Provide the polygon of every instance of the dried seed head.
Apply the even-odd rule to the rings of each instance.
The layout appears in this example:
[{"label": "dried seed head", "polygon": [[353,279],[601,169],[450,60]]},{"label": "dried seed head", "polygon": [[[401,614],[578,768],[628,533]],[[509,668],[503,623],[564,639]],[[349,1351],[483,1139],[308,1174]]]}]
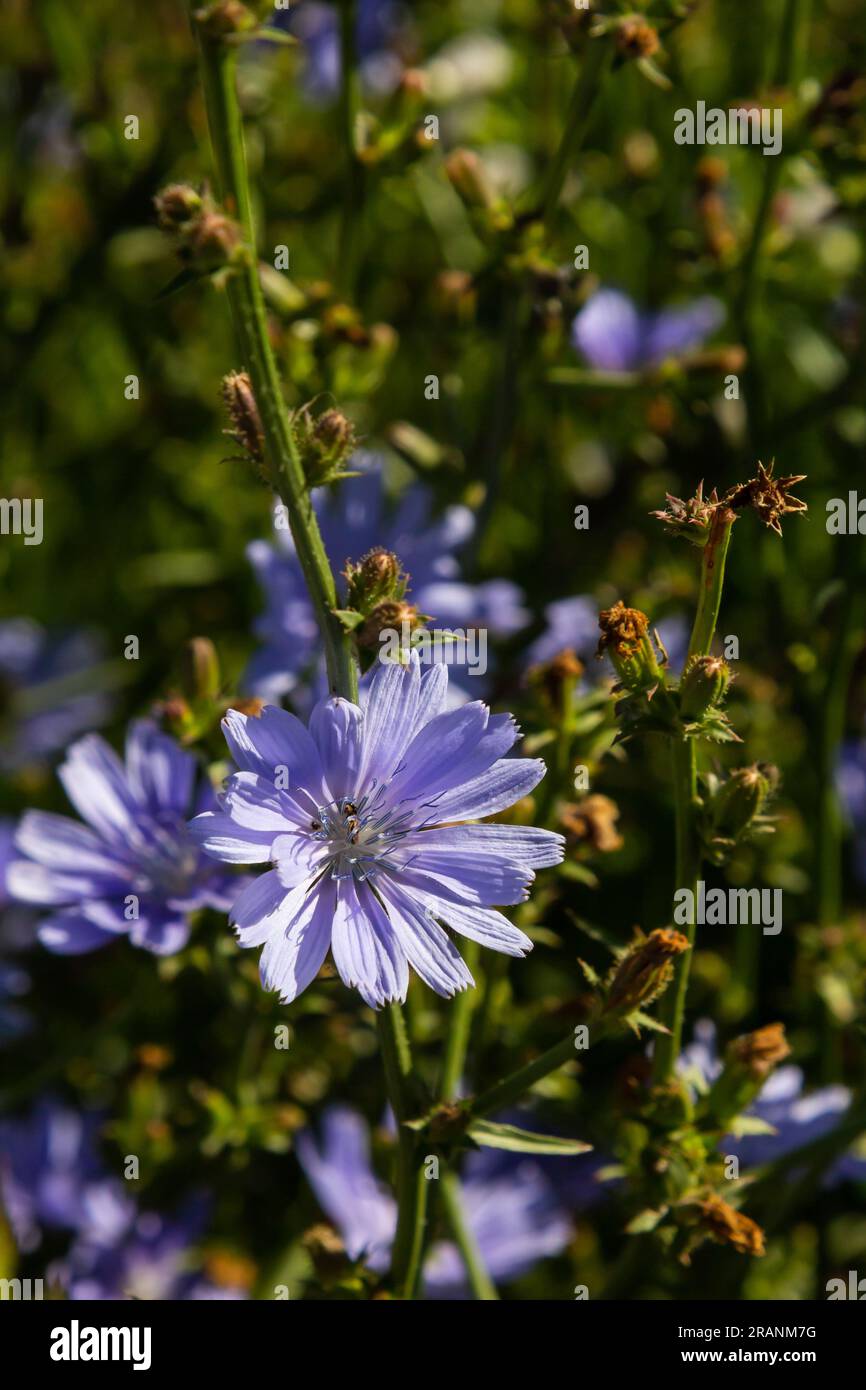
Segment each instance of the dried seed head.
[{"label": "dried seed head", "polygon": [[426,621],[415,606],[406,602],[386,600],[375,606],[365,621],[357,630],[357,641],[360,648],[372,650],[379,646],[381,635],[386,632],[396,632],[402,635],[404,622],[408,625],[407,630],[410,634],[418,628],[423,627]]},{"label": "dried seed head", "polygon": [[666,506],[662,509],[653,511],[649,514],[662,521],[668,530],[673,534],[681,535],[695,545],[702,546],[706,543],[713,514],[719,504],[719,498],[715,489],[706,499],[703,494],[703,482],[701,480],[693,497],[685,500],[666,493]]},{"label": "dried seed head", "polygon": [[791,1050],[785,1037],[784,1025],[780,1023],[773,1023],[733,1040],[728,1047],[727,1054],[729,1061],[747,1071],[751,1079],[762,1082],[780,1062],[789,1056]]},{"label": "dried seed head", "polygon": [[776,460],[772,460],[768,469],[759,460],[757,475],[744,484],[737,485],[728,492],[722,501],[735,510],[750,508],[756,511],[763,523],[778,534],[782,535],[781,518],[786,514],[803,512],[808,509],[807,503],[791,494],[790,489],[805,480],[806,475],[790,475],[779,478],[773,477]]},{"label": "dried seed head", "polygon": [[681,933],[670,928],[655,929],[646,937],[640,934],[615,967],[609,980],[605,1011],[626,1015],[652,1002],[668,985],[673,975],[673,959],[690,948],[689,940]]},{"label": "dried seed head", "polygon": [[660,40],[657,32],[640,14],[623,17],[616,26],[615,34],[616,46],[620,53],[629,58],[639,59],[653,56],[660,49]]},{"label": "dried seed head", "polygon": [[612,852],[621,848],[624,842],[616,827],[620,812],[615,800],[600,794],[593,794],[576,803],[570,803],[564,806],[560,814],[561,823],[568,833],[581,842],[587,843],[597,852]]},{"label": "dried seed head", "polygon": [[649,621],[646,615],[638,609],[627,608],[621,600],[608,609],[600,611],[599,624],[601,635],[598,648],[599,656],[608,651],[623,659],[629,659],[637,654],[648,633]]},{"label": "dried seed head", "polygon": [[190,229],[189,246],[196,260],[205,265],[216,267],[228,263],[241,244],[241,233],[238,224],[225,213],[215,208],[206,207]]},{"label": "dried seed head", "polygon": [[732,1245],[739,1253],[754,1256],[763,1256],[765,1252],[764,1234],[760,1226],[750,1218],[739,1212],[715,1193],[700,1203],[703,1223],[711,1236],[720,1243]]}]

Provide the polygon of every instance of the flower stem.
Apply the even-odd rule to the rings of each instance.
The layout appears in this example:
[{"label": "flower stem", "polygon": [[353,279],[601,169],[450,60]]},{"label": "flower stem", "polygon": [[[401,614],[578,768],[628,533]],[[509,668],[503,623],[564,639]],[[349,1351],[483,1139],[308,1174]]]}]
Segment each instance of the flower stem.
[{"label": "flower stem", "polygon": [[559,1042],[531,1062],[496,1083],[478,1096],[472,1103],[470,1113],[473,1118],[479,1118],[506,1107],[518,1099],[539,1080],[575,1057],[575,1039],[573,1034],[569,1034]]},{"label": "flower stem", "polygon": [[589,125],[596,95],[600,89],[603,75],[612,58],[612,45],[596,39],[588,46],[581,69],[574,86],[566,117],[563,135],[546,176],[541,193],[540,214],[544,223],[548,222],[558,202],[570,163],[581,146]]},{"label": "flower stem", "polygon": [[441,1178],[441,1192],[446,1214],[464,1263],[472,1290],[479,1301],[498,1301],[498,1293],[485,1265],[473,1233],[466,1219],[463,1207],[460,1183],[456,1173],[446,1171]]},{"label": "flower stem", "polygon": [[[440,1091],[442,1100],[451,1101],[456,1098],[465,1067],[471,1024],[478,988],[465,990],[458,994],[450,1008],[447,1036]],[[474,975],[477,970],[480,952],[477,942],[468,941],[464,949],[464,957],[468,970]]]},{"label": "flower stem", "polygon": [[400,1005],[392,1002],[377,1013],[377,1024],[388,1095],[395,1114],[398,1130],[397,1182],[398,1222],[392,1253],[391,1275],[397,1295],[410,1300],[414,1297],[418,1286],[423,1253],[429,1184],[423,1172],[423,1157],[418,1140],[404,1122],[412,1116],[412,1096],[413,1074],[410,1046]]},{"label": "flower stem", "polygon": [[270,482],[286,506],[292,536],[323,639],[331,691],[350,699],[357,699],[357,671],[349,638],[334,615],[337,602],[335,583],[316,520],[269,340],[265,307],[259,277],[241,118],[235,83],[236,48],[219,36],[210,35],[194,17],[192,23],[198,39],[203,87],[215,167],[217,191],[227,210],[239,220],[245,244],[243,255],[229,272],[226,286],[238,346],[250,377],[262,423],[266,461]]},{"label": "flower stem", "polygon": [[[675,892],[686,889],[691,893],[692,913],[685,932],[692,948],[696,937],[695,907],[701,870],[701,854],[695,816],[697,793],[696,741],[690,737],[674,740],[672,748],[672,772],[675,810]],[[689,656],[709,654],[715,632],[721,601],[727,552],[736,515],[730,508],[720,506],[714,511],[709,535],[703,551],[698,604],[689,646]],[[654,1050],[653,1077],[656,1084],[663,1084],[672,1074],[681,1046],[684,1013],[692,954],[691,948],[676,958],[673,965],[674,977],[659,1005],[659,1019],[669,1031],[658,1038]]]},{"label": "flower stem", "polygon": [[356,40],[357,7],[356,0],[340,0],[340,55],[341,63],[339,115],[346,160],[343,194],[344,198],[338,248],[337,282],[343,292],[352,297],[359,259],[361,227],[360,223],[364,191],[364,169],[358,158],[356,148],[356,128],[359,94],[359,80],[357,63]]}]

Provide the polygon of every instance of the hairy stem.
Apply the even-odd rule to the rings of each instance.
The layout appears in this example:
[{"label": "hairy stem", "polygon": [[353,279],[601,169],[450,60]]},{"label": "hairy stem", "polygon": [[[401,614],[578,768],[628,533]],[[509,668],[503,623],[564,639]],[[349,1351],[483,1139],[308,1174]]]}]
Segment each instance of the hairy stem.
[{"label": "hairy stem", "polygon": [[[442,1100],[451,1101],[455,1099],[464,1073],[472,1017],[476,1001],[477,989],[462,990],[451,1004],[448,1021],[448,1029],[440,1090]],[[469,940],[464,948],[464,959],[471,974],[476,974],[481,951],[476,943]]]},{"label": "hairy stem", "polygon": [[228,275],[227,291],[238,347],[251,380],[262,423],[266,462],[271,483],[286,507],[292,536],[323,639],[331,691],[350,699],[357,699],[357,672],[349,638],[334,615],[337,604],[336,586],[314,513],[269,340],[265,307],[259,277],[242,127],[235,80],[236,49],[220,37],[211,36],[193,19],[199,46],[202,78],[218,193],[227,210],[239,220],[245,244],[243,257]]},{"label": "hairy stem", "polygon": [[447,1217],[463,1260],[472,1290],[478,1301],[498,1301],[498,1293],[486,1267],[473,1233],[466,1220],[463,1208],[460,1184],[456,1173],[445,1171],[440,1180],[441,1194]]},{"label": "hairy stem", "polygon": [[423,1170],[423,1156],[418,1139],[404,1122],[413,1116],[412,1095],[413,1076],[411,1052],[400,1005],[395,1003],[383,1007],[376,1016],[387,1090],[398,1127],[397,1194],[398,1222],[392,1253],[391,1274],[397,1294],[409,1300],[415,1296],[419,1282],[426,1230],[428,1183]]}]

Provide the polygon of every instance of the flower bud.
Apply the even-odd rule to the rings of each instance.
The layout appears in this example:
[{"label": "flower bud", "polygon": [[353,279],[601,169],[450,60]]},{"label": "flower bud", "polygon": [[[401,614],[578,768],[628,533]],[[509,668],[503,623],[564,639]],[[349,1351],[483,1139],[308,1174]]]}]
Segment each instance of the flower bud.
[{"label": "flower bud", "polygon": [[189,238],[189,246],[195,260],[201,267],[217,268],[231,261],[242,242],[240,229],[237,223],[226,214],[215,208],[211,209],[206,208],[192,226]]},{"label": "flower bud", "polygon": [[730,683],[731,673],[729,666],[722,658],[710,655],[691,657],[687,664],[679,689],[681,715],[688,721],[697,720],[711,708],[720,704],[724,698]]},{"label": "flower bud", "polygon": [[357,436],[351,422],[339,409],[330,408],[316,418],[307,404],[294,412],[291,423],[308,487],[313,488],[334,481],[345,474],[346,467],[357,445]]},{"label": "flower bud", "polygon": [[755,764],[735,770],[721,786],[713,799],[712,812],[714,827],[719,834],[734,839],[741,834],[761,812],[770,793],[777,775],[775,769],[767,765]]},{"label": "flower bud", "polygon": [[600,794],[591,794],[578,803],[570,803],[561,808],[560,821],[564,829],[579,842],[589,845],[594,851],[606,853],[618,850],[624,842],[616,827],[620,812],[615,800]]},{"label": "flower bud", "polygon": [[200,216],[203,208],[203,201],[201,195],[189,185],[175,184],[166,187],[155,196],[154,202],[160,227],[167,231],[178,231]]},{"label": "flower bud", "polygon": [[216,0],[216,2],[194,11],[193,18],[197,25],[211,38],[219,38],[249,31],[257,27],[258,22],[255,15],[239,0]]},{"label": "flower bud", "polygon": [[327,1289],[352,1274],[352,1264],[341,1238],[334,1228],[323,1222],[308,1229],[302,1237],[302,1243],[309,1256],[319,1282]]},{"label": "flower bud", "polygon": [[691,947],[688,939],[681,933],[669,928],[655,929],[646,938],[640,933],[635,942],[622,956],[609,977],[604,1012],[628,1015],[652,1002],[668,985],[673,975],[673,960]]},{"label": "flower bud", "polygon": [[424,626],[426,619],[420,614],[415,606],[403,601],[386,600],[375,606],[365,621],[357,630],[357,643],[360,648],[373,651],[379,648],[381,635],[386,632],[395,632],[402,636],[404,622],[409,635],[418,628]]},{"label": "flower bud", "polygon": [[254,461],[261,462],[264,454],[264,433],[250,377],[246,372],[232,372],[224,377],[222,383],[222,397],[233,428],[227,432],[235,441]]},{"label": "flower bud", "polygon": [[655,651],[648,635],[649,620],[640,610],[628,608],[619,600],[612,608],[602,611],[599,616],[601,635],[596,656],[608,654],[624,688],[632,692],[652,691],[661,683],[662,677]]},{"label": "flower bud", "polygon": [[481,160],[475,152],[465,149],[457,149],[445,161],[445,170],[450,182],[466,206],[470,208],[487,209],[493,208],[496,202],[496,197]]},{"label": "flower bud", "polygon": [[220,671],[218,658],[214,645],[208,637],[196,637],[186,643],[182,657],[182,683],[184,693],[191,702],[214,700],[220,691]]},{"label": "flower bud", "polygon": [[378,546],[367,553],[358,563],[348,562],[345,572],[348,586],[347,593],[347,606],[367,615],[379,604],[388,599],[401,600],[406,590],[406,576],[396,555]]}]

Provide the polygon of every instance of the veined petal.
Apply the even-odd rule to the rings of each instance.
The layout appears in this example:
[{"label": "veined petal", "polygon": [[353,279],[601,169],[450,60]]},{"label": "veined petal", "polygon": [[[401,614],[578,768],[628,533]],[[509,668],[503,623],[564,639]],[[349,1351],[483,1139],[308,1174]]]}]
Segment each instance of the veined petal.
[{"label": "veined petal", "polygon": [[247,716],[236,710],[229,710],[222,722],[222,729],[232,755],[241,770],[256,773],[274,784],[276,768],[287,767],[289,775],[289,788],[304,787],[317,799],[324,788],[321,761],[315,743],[306,727],[297,717],[275,706],[268,705],[256,716]]},{"label": "veined petal", "polygon": [[7,887],[11,896],[19,901],[45,906],[60,906],[72,904],[90,898],[97,898],[128,890],[128,882],[118,876],[98,875],[90,873],[60,873],[32,861],[19,860],[10,865],[7,871]]},{"label": "veined petal", "polygon": [[117,858],[104,845],[93,830],[68,817],[40,811],[27,811],[22,818],[15,833],[15,846],[31,859],[52,869],[74,873],[80,872],[116,875],[118,868]]},{"label": "veined petal", "polygon": [[251,830],[276,836],[286,832],[297,824],[297,811],[275,787],[273,781],[249,772],[241,772],[229,777],[222,799],[223,809],[235,825],[244,830]]},{"label": "veined petal", "polygon": [[433,796],[438,792],[447,790],[468,777],[463,768],[488,726],[489,710],[482,702],[476,701],[438,715],[417,733],[406,750],[401,767],[389,784],[389,799],[392,805],[401,800]]},{"label": "veined petal", "polygon": [[461,904],[486,907],[514,905],[526,900],[535,874],[521,866],[479,857],[469,852],[461,854],[447,852],[438,854],[415,853],[397,871],[401,883],[408,888]]},{"label": "veined petal", "polygon": [[180,816],[186,815],[190,809],[196,770],[195,758],[177,744],[175,740],[160,731],[151,720],[138,720],[131,724],[126,742],[126,766],[129,785],[138,802],[152,811],[173,810]]},{"label": "veined petal", "polygon": [[223,862],[239,864],[269,863],[271,856],[271,846],[275,837],[274,833],[242,829],[224,812],[204,812],[188,823],[189,834],[205,853]]},{"label": "veined petal", "polygon": [[357,887],[351,878],[337,880],[336,909],[333,922],[331,946],[335,964],[344,983],[351,988],[356,988],[371,1008],[378,1009],[386,1002],[405,999],[408,983],[408,963],[386,914],[366,883]]},{"label": "veined petal", "polygon": [[390,925],[410,964],[417,974],[440,996],[448,998],[468,987],[474,986],[474,981],[459,952],[440,925],[423,910],[407,891],[391,875],[378,876],[376,887],[387,911]]},{"label": "veined petal", "polygon": [[111,843],[125,843],[137,838],[136,822],[139,809],[128,783],[124,767],[114,750],[98,735],[90,733],[72,746],[57,774],[69,799],[82,818]]},{"label": "veined petal", "polygon": [[442,899],[430,897],[424,899],[433,913],[455,931],[489,948],[511,956],[522,957],[532,949],[533,943],[528,936],[497,911],[448,902]]},{"label": "veined petal", "polygon": [[363,752],[358,780],[358,790],[368,790],[372,780],[386,781],[398,765],[414,733],[421,687],[420,668],[416,652],[411,654],[407,665],[391,660],[378,660],[372,676],[364,708]]},{"label": "veined petal", "polygon": [[565,841],[562,835],[536,827],[498,824],[473,824],[469,825],[438,826],[405,836],[400,849],[419,856],[413,862],[431,862],[431,856],[438,855],[443,864],[448,859],[454,864],[460,856],[468,855],[474,860],[495,860],[533,870],[558,864],[562,861]]},{"label": "veined petal", "polygon": [[291,834],[282,834],[275,839],[271,848],[271,856],[280,882],[285,889],[292,888],[310,878],[327,857],[327,846],[313,839],[309,835]]},{"label": "veined petal", "polygon": [[41,923],[38,929],[38,937],[43,946],[55,954],[68,955],[82,954],[104,947],[117,938],[113,934],[103,931],[84,918],[74,913],[57,913],[50,916]]},{"label": "veined petal", "polygon": [[338,696],[319,702],[313,710],[310,720],[310,731],[318,749],[326,782],[330,792],[330,799],[334,800],[355,794],[362,751],[362,733],[364,718],[361,709],[355,704]]},{"label": "veined petal", "polygon": [[496,762],[484,773],[455,787],[436,799],[434,812],[438,822],[479,819],[506,809],[530,793],[546,773],[546,767],[542,759],[506,758]]},{"label": "veined petal", "polygon": [[230,924],[235,927],[238,940],[243,947],[261,946],[274,933],[287,927],[292,918],[293,902],[289,890],[281,883],[276,871],[270,870],[255,878],[238,896],[229,914]]},{"label": "veined petal", "polygon": [[279,991],[283,1003],[291,1002],[311,983],[324,961],[330,942],[336,895],[333,880],[326,879],[312,892],[308,892],[303,884],[292,892],[292,911],[289,926],[274,933],[265,944],[260,963],[262,981],[266,989]]}]

